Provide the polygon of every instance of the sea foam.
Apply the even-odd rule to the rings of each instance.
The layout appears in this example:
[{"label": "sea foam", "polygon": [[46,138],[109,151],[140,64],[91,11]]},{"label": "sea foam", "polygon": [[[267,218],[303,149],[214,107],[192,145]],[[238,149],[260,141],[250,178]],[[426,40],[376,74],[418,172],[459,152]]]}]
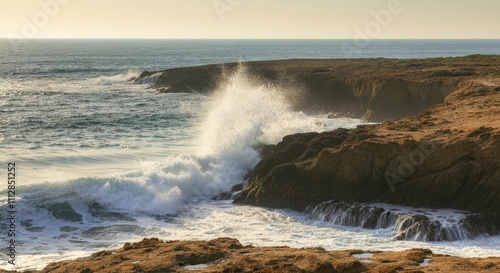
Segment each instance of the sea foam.
[{"label": "sea foam", "polygon": [[138,70],[129,70],[127,72],[115,75],[109,76],[101,76],[93,79],[94,82],[99,85],[111,85],[119,83],[124,83],[129,82],[139,77],[139,76],[141,72]]},{"label": "sea foam", "polygon": [[[179,213],[189,200],[214,196],[228,190],[234,185],[243,182],[245,174],[257,164],[260,159],[256,148],[265,144],[277,143],[283,136],[294,133],[310,131],[320,131],[325,129],[311,117],[299,112],[292,111],[280,87],[267,85],[250,77],[244,66],[240,65],[237,70],[222,77],[220,84],[213,96],[207,97],[206,109],[200,109],[205,115],[200,118],[199,134],[193,138],[199,152],[171,155],[166,155],[163,161],[144,161],[137,162],[135,170],[105,176],[84,178],[58,183],[40,186],[35,185],[26,190],[26,201],[30,200],[30,193],[47,191],[47,195],[54,195],[52,201],[63,200],[68,194],[88,204],[97,203],[111,210],[133,214],[142,213],[157,215],[170,215]],[[130,72],[107,78],[105,82],[119,81],[132,77],[134,73]],[[43,200],[48,200],[46,195]]]}]

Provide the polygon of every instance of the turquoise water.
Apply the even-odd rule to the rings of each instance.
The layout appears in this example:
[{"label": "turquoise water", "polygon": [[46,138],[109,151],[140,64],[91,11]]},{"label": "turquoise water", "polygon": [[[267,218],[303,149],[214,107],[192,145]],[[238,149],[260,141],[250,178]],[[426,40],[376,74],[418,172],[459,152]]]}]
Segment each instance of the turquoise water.
[{"label": "turquoise water", "polygon": [[[211,197],[243,181],[244,174],[260,160],[254,147],[278,142],[283,136],[299,132],[328,130],[340,127],[352,128],[362,121],[351,119],[326,120],[326,115],[310,116],[292,111],[278,88],[247,82],[244,68],[229,77],[213,95],[193,94],[159,94],[145,85],[135,85],[129,81],[145,70],[154,71],[169,68],[228,62],[299,58],[337,58],[370,57],[412,58],[458,56],[478,53],[500,54],[500,40],[427,40],[371,41],[366,47],[353,49],[348,56],[344,48],[355,46],[351,41],[297,40],[35,40],[24,43],[12,43],[8,40],[0,40],[0,161],[3,166],[0,175],[5,178],[7,162],[16,162],[18,173],[18,233],[19,269],[39,268],[51,261],[82,256],[89,252],[118,246],[125,241],[136,240],[145,236],[166,239],[204,239],[225,236],[235,237],[246,243],[261,245],[319,246],[329,249],[361,248],[368,249],[400,249],[410,247],[426,247],[445,253],[466,256],[500,255],[499,237],[491,237],[464,242],[442,243],[404,242],[392,240],[392,230],[369,231],[350,228],[325,226],[295,212],[234,206],[227,202],[210,201]],[[0,210],[6,211],[6,192],[2,191]],[[54,212],[54,208],[67,208],[62,215]],[[6,233],[1,233],[0,244],[7,241]],[[0,189],[5,189],[8,183],[0,181]],[[10,268],[2,258],[0,264],[4,268]],[[2,228],[7,227],[2,213]]]}]

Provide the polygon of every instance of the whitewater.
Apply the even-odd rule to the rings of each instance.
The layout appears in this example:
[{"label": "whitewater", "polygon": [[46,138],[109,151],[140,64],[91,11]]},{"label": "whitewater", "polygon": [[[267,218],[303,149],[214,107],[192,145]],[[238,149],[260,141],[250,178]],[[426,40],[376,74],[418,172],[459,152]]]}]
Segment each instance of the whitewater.
[{"label": "whitewater", "polygon": [[[97,42],[101,48],[87,42],[54,41],[28,45],[20,52],[2,55],[0,73],[0,146],[1,177],[6,177],[7,162],[16,162],[18,193],[16,202],[17,214],[17,266],[7,265],[7,233],[1,232],[0,240],[2,247],[0,267],[6,269],[40,269],[51,262],[82,257],[99,250],[121,247],[125,242],[138,241],[145,237],[155,237],[165,240],[192,240],[233,237],[245,244],[262,246],[321,247],[328,249],[400,250],[410,248],[430,248],[433,252],[469,257],[500,256],[500,236],[486,236],[449,242],[431,242],[395,239],[396,231],[391,227],[372,229],[342,225],[319,214],[235,205],[229,200],[213,200],[216,196],[243,182],[245,176],[260,160],[258,149],[264,145],[278,143],[284,136],[295,133],[350,128],[363,124],[361,120],[345,118],[327,119],[328,113],[307,114],[293,110],[293,100],[300,96],[296,91],[249,78],[243,65],[235,72],[222,76],[217,88],[208,94],[160,94],[148,87],[149,81],[138,84],[131,83],[142,71],[239,60],[243,51],[247,61],[262,58],[310,57],[307,52],[328,46],[321,43],[305,46],[301,42],[291,48],[278,44],[282,50],[261,54],[268,46],[249,41],[247,52],[229,42],[229,52],[213,54],[221,57],[206,56],[210,42],[187,42],[173,45],[156,42]],[[7,180],[0,185],[0,230],[7,230]],[[448,219],[463,212],[449,210],[428,212]],[[397,208],[401,210],[416,210],[412,208]],[[137,53],[137,47],[146,48]]]}]

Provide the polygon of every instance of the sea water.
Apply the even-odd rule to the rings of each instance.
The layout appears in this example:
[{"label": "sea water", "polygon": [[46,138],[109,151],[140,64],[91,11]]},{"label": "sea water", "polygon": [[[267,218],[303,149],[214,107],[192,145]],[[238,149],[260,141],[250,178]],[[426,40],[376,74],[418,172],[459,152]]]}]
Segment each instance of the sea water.
[{"label": "sea water", "polygon": [[[215,63],[274,59],[372,57],[411,58],[458,56],[477,53],[500,54],[500,42],[493,40],[470,40],[372,41],[353,56],[344,56],[342,46],[351,41],[325,40],[39,40],[12,43],[8,40],[0,40],[0,178],[1,225],[0,244],[2,248],[0,266],[6,269],[23,269],[42,268],[50,262],[87,255],[98,250],[120,247],[124,242],[140,240],[145,237],[157,237],[164,240],[191,240],[233,237],[244,243],[261,246],[284,245],[295,247],[322,247],[329,249],[397,250],[414,247],[431,248],[434,252],[463,256],[500,256],[500,236],[490,236],[452,242],[436,242],[396,241],[392,229],[369,230],[353,227],[344,227],[321,221],[291,210],[280,210],[234,205],[229,201],[215,201],[210,198],[242,182],[246,173],[259,162],[258,147],[279,142],[284,135],[302,132],[332,130],[339,127],[353,128],[363,121],[354,119],[326,119],[328,112],[311,115],[295,112],[288,101],[289,90],[248,80],[244,67],[223,79],[212,94],[160,94],[144,85],[130,83],[142,72]],[[16,163],[16,267],[8,265],[8,250],[7,165],[10,161]]]}]

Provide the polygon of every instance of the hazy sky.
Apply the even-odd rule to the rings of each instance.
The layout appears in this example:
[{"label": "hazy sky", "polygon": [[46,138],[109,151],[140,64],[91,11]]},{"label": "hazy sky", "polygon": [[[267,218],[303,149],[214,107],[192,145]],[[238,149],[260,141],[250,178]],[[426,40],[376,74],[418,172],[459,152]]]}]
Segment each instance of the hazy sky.
[{"label": "hazy sky", "polygon": [[354,38],[364,36],[372,38],[500,38],[500,0],[309,0],[57,0],[0,0],[0,37],[35,38]]}]

